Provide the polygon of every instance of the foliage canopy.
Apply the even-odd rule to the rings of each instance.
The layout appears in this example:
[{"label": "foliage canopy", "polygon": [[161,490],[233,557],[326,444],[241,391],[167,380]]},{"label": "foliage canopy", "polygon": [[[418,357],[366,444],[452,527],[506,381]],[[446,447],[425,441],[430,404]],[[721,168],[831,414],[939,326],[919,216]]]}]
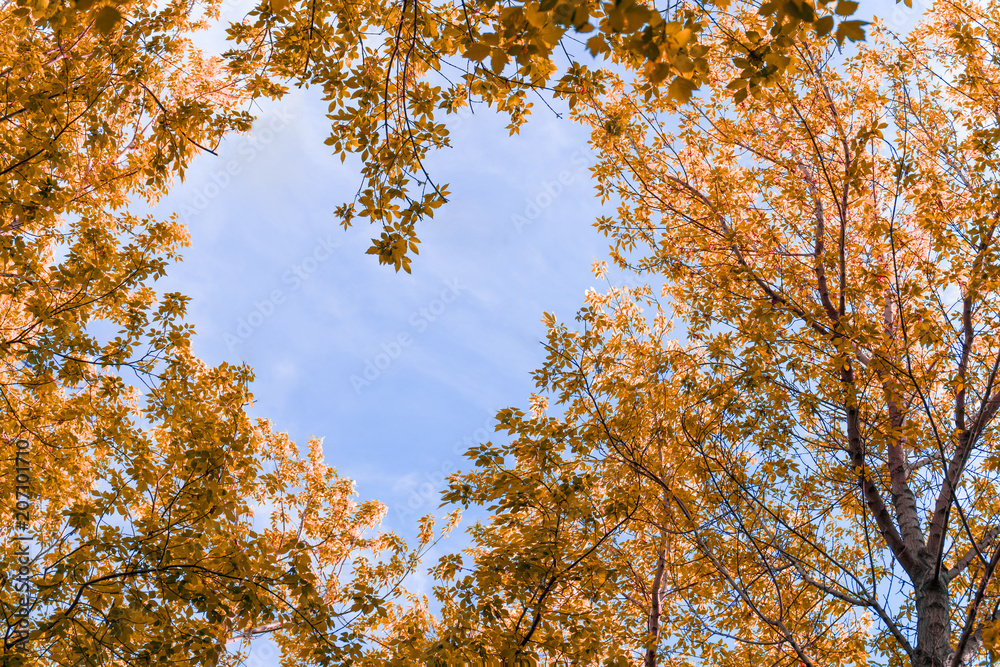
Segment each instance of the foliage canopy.
[{"label": "foliage canopy", "polygon": [[448,500],[489,505],[494,516],[475,530],[474,567],[440,595],[450,614],[477,621],[469,628],[453,621],[439,636],[459,656],[477,644],[510,657],[519,653],[579,664],[678,664],[878,664],[952,667],[985,663],[996,645],[1000,603],[997,485],[1000,350],[996,336],[1000,304],[997,159],[1000,25],[995,7],[947,1],[903,40],[877,27],[865,45],[842,58],[831,39],[802,34],[783,79],[733,104],[728,83],[737,73],[724,58],[710,63],[720,78],[683,108],[641,94],[643,83],[610,77],[603,97],[577,108],[602,156],[595,170],[602,196],[619,204],[615,215],[597,223],[611,238],[613,259],[651,284],[589,294],[577,331],[550,320],[549,362],[538,372],[534,414],[505,410],[499,424],[513,436],[510,444],[486,444],[470,452],[476,468],[454,479]]},{"label": "foliage canopy", "polygon": [[[4,521],[3,665],[232,664],[240,657],[225,650],[228,642],[271,631],[289,656],[316,663],[342,662],[365,651],[365,633],[391,615],[400,580],[418,559],[396,536],[375,531],[385,508],[353,500],[353,485],[324,465],[318,440],[303,457],[285,436],[248,417],[250,368],[225,364],[209,368],[191,354],[192,328],[183,321],[187,299],[178,293],[157,294],[152,286],[188,239],[177,219],[134,214],[129,207],[155,202],[198,153],[217,144],[223,133],[248,130],[252,117],[239,107],[248,99],[243,80],[192,46],[191,35],[204,25],[186,3],[2,4],[0,52],[0,306],[0,419],[5,463],[0,500]],[[31,537],[30,561],[21,560],[29,585],[12,581],[22,554],[16,534]],[[28,638],[13,633],[20,608],[31,618]],[[425,524],[420,542],[426,546],[433,533]]]},{"label": "foliage canopy", "polygon": [[[997,252],[998,24],[993,3],[944,1],[905,39],[877,27],[865,44],[853,2],[679,3],[662,8],[626,1],[420,3],[266,0],[228,31],[232,49],[217,60],[192,47],[191,35],[219,16],[219,2],[15,2],[0,6],[6,38],[0,45],[0,184],[3,435],[10,462],[1,507],[14,515],[16,441],[30,442],[34,482],[47,490],[30,507],[37,542],[35,628],[21,652],[7,632],[5,664],[226,664],[226,642],[272,632],[287,658],[303,664],[364,664],[533,658],[584,664],[910,664],[916,667],[977,664],[996,646],[1000,604],[997,490]],[[251,124],[247,101],[285,95],[288,85],[318,85],[329,105],[331,150],[362,157],[364,181],[355,201],[337,210],[344,226],[359,216],[382,228],[369,253],[408,272],[420,222],[444,204],[448,191],[422,167],[431,151],[449,146],[447,114],[482,102],[509,116],[511,133],[525,123],[535,93],[566,103],[593,132],[599,194],[618,211],[597,224],[611,239],[613,260],[656,285],[589,294],[578,331],[550,320],[549,354],[531,416],[513,408],[498,416],[511,441],[472,450],[473,470],[454,479],[446,501],[489,506],[492,518],[473,529],[472,568],[452,554],[435,566],[439,614],[417,599],[399,606],[399,579],[415,568],[434,531],[424,522],[416,551],[377,529],[381,508],[352,501],[352,486],[324,465],[318,440],[305,455],[267,423],[247,418],[249,368],[204,365],[191,355],[184,297],[151,288],[187,239],[181,224],[130,213],[130,201],[156,201],[197,154]],[[0,591],[6,609],[18,608],[17,593]],[[15,544],[7,540],[4,561],[15,562]]]}]

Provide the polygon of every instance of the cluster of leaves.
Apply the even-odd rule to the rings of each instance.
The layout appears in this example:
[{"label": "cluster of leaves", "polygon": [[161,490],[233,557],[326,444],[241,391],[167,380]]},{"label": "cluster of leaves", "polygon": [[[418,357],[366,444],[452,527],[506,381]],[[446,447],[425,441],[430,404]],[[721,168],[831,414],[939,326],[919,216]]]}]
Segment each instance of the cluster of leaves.
[{"label": "cluster of leaves", "polygon": [[699,3],[671,3],[663,9],[638,1],[557,0],[442,2],[346,2],[342,0],[266,0],[228,30],[235,47],[227,54],[232,70],[248,78],[250,94],[278,98],[288,90],[281,82],[320,86],[329,105],[331,133],[326,143],[344,159],[351,153],[361,157],[363,182],[354,201],[337,209],[337,217],[346,228],[357,216],[383,228],[368,252],[398,270],[410,271],[411,253],[418,252],[417,222],[430,217],[447,200],[447,187],[436,183],[424,164],[431,153],[450,144],[447,115],[467,106],[483,104],[509,117],[511,134],[524,123],[531,109],[530,94],[565,100],[571,107],[602,93],[605,69],[594,65],[629,68],[642,80],[642,95],[686,103],[694,91],[713,80],[710,52],[736,58],[742,69],[729,75],[737,98],[783,75],[799,33],[834,34],[838,42],[864,39],[863,21],[847,19],[858,6],[852,0],[795,0],[751,5],[762,20],[760,31],[734,32],[719,29],[719,19],[732,12],[730,0]]}]

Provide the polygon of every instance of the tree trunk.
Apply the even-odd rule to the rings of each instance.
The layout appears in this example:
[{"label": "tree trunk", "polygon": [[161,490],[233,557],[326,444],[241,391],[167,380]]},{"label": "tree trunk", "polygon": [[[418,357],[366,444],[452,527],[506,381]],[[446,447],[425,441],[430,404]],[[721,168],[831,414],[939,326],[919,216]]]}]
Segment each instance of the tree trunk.
[{"label": "tree trunk", "polygon": [[952,651],[950,640],[951,634],[951,625],[949,613],[950,603],[947,585],[939,578],[934,578],[930,572],[925,581],[919,582],[915,588],[917,617],[917,642],[913,667],[949,667]]},{"label": "tree trunk", "polygon": [[655,573],[651,593],[650,613],[647,622],[649,637],[649,643],[644,659],[644,667],[657,667],[657,652],[660,627],[660,594],[665,566],[665,551],[659,551],[658,556],[657,567]]}]

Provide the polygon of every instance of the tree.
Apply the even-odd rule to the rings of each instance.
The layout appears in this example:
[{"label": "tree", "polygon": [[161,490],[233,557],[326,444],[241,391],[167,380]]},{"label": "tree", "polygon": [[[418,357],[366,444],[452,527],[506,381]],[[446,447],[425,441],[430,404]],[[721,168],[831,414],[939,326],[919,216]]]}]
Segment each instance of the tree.
[{"label": "tree", "polygon": [[[0,223],[2,230],[0,288],[0,421],[4,458],[0,504],[5,515],[1,596],[4,618],[3,665],[233,664],[239,658],[226,644],[271,632],[290,657],[328,663],[364,653],[371,633],[392,619],[400,580],[420,558],[394,535],[376,531],[384,507],[354,501],[353,485],[324,464],[319,441],[311,443],[307,458],[270,424],[249,419],[251,369],[223,364],[211,369],[192,356],[183,295],[156,293],[153,284],[186,241],[186,230],[175,220],[135,215],[129,208],[137,200],[153,203],[198,153],[216,145],[224,133],[249,129],[242,81],[191,46],[191,35],[205,23],[194,19],[189,3],[4,4],[0,11],[5,36],[0,42]],[[431,525],[423,526],[421,545],[433,539]]]},{"label": "tree", "polygon": [[595,171],[603,197],[618,202],[617,215],[598,222],[612,240],[615,261],[653,284],[589,294],[578,331],[550,320],[549,360],[538,373],[533,415],[510,409],[497,416],[512,441],[470,450],[476,469],[454,478],[447,500],[489,506],[493,516],[475,529],[474,564],[443,560],[437,572],[457,580],[438,592],[445,610],[427,651],[534,657],[583,664],[788,664],[879,664],[947,667],[982,664],[996,645],[1000,603],[1000,509],[997,505],[998,315],[997,162],[1000,20],[993,4],[941,2],[905,40],[876,27],[867,44],[844,56],[830,38],[800,33],[784,79],[733,104],[727,91],[734,64],[712,61],[717,78],[685,108],[636,94],[635,82],[610,80],[607,94],[578,110],[603,156]]}]

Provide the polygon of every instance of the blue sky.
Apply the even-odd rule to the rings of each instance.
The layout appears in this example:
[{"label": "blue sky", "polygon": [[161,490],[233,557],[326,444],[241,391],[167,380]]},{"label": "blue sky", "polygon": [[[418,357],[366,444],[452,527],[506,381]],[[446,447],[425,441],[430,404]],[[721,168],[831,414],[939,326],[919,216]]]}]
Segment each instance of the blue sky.
[{"label": "blue sky", "polygon": [[[156,210],[179,212],[190,230],[191,244],[157,287],[191,296],[188,319],[195,327],[194,352],[208,363],[246,362],[256,370],[254,415],[269,418],[303,447],[310,436],[323,437],[327,462],[356,482],[360,499],[378,499],[389,507],[383,527],[412,540],[419,516],[448,512],[438,508],[445,475],[470,466],[462,455],[470,446],[492,438],[494,413],[511,405],[524,407],[534,386],[530,375],[545,358],[543,310],[571,320],[589,287],[599,285],[589,270],[595,258],[604,258],[606,243],[591,224],[602,208],[593,195],[586,131],[542,108],[521,135],[509,138],[503,119],[486,112],[454,119],[453,148],[435,155],[428,165],[438,180],[450,184],[451,201],[417,231],[422,243],[410,275],[395,272],[365,252],[377,230],[364,223],[346,231],[337,225],[332,210],[352,196],[360,182],[358,162],[341,163],[323,144],[329,128],[317,91],[295,91],[282,101],[262,107],[252,136],[229,136],[215,155],[202,155]],[[272,644],[258,640],[247,664],[256,667],[278,664]],[[462,525],[424,561],[432,566],[441,554],[467,545]],[[408,581],[409,587],[430,594],[430,581],[422,575]]]},{"label": "blue sky", "polygon": [[252,137],[230,136],[215,156],[202,156],[158,208],[180,212],[191,232],[191,245],[159,286],[190,295],[189,321],[196,326],[195,352],[208,362],[246,362],[256,370],[254,414],[268,418],[303,444],[310,435],[324,437],[327,459],[344,475],[357,480],[361,497],[379,499],[389,504],[388,526],[406,532],[412,522],[397,505],[410,501],[409,492],[450,462],[458,467],[454,444],[480,437],[498,408],[524,403],[533,387],[530,374],[544,359],[542,310],[570,319],[583,302],[584,289],[596,284],[589,267],[607,246],[590,224],[601,209],[593,194],[585,132],[545,111],[520,136],[508,137],[503,120],[485,112],[459,119],[453,139],[456,147],[433,157],[429,168],[454,192],[449,203],[417,233],[423,241],[411,275],[395,272],[364,253],[376,230],[365,223],[346,231],[336,225],[332,208],[349,199],[360,183],[357,164],[331,156],[323,143],[327,128],[323,105],[312,91],[300,91],[262,109]]},{"label": "blue sky", "polygon": [[[451,201],[418,231],[422,244],[411,275],[396,272],[364,253],[377,230],[364,223],[345,231],[336,224],[332,209],[350,198],[360,183],[358,164],[331,156],[323,142],[328,130],[323,105],[315,91],[296,91],[280,102],[262,108],[252,137],[231,136],[214,155],[201,156],[157,210],[180,212],[191,233],[191,245],[158,285],[162,291],[179,291],[191,297],[188,319],[195,327],[194,352],[208,363],[247,362],[256,373],[254,415],[269,418],[303,447],[310,436],[323,437],[327,462],[356,482],[360,499],[378,499],[389,507],[383,527],[412,539],[420,515],[447,513],[438,507],[445,476],[468,465],[462,454],[472,445],[493,437],[493,417],[499,408],[524,406],[534,386],[530,373],[544,361],[542,311],[570,320],[583,302],[584,290],[598,283],[589,271],[593,260],[604,256],[606,244],[590,224],[602,209],[593,195],[585,131],[543,110],[520,136],[509,137],[503,120],[487,112],[456,119],[453,148],[432,158],[432,173],[452,189]],[[466,545],[461,526],[424,562],[431,566],[440,554]],[[265,643],[257,641],[249,665],[277,664],[277,654]],[[431,592],[422,575],[409,581],[411,587]]]},{"label": "blue sky", "polygon": [[[542,311],[571,320],[588,287],[600,287],[589,271],[594,260],[606,258],[606,242],[590,224],[605,211],[594,196],[586,132],[537,104],[534,118],[519,136],[509,137],[503,120],[486,111],[453,119],[453,148],[434,155],[428,166],[438,181],[450,183],[451,201],[417,232],[423,243],[410,275],[395,272],[364,253],[377,230],[362,223],[346,232],[336,225],[332,209],[351,198],[360,183],[358,162],[341,163],[323,143],[329,127],[318,91],[296,90],[281,101],[259,107],[253,136],[229,136],[215,155],[199,155],[187,175],[158,206],[158,213],[180,212],[191,233],[191,245],[158,288],[190,295],[189,321],[196,327],[195,352],[208,363],[247,362],[256,372],[254,415],[268,418],[303,446],[310,435],[324,438],[326,459],[343,475],[356,480],[360,498],[381,500],[390,508],[384,526],[412,538],[417,516],[438,510],[443,476],[468,465],[461,452],[492,435],[492,417],[499,408],[525,406],[533,385],[530,373],[544,361]],[[899,5],[889,11],[891,27],[905,28],[917,11]],[[233,20],[246,3],[232,0],[223,16]],[[455,550],[466,543],[459,532],[441,547]],[[248,664],[278,664],[259,657]]]}]

